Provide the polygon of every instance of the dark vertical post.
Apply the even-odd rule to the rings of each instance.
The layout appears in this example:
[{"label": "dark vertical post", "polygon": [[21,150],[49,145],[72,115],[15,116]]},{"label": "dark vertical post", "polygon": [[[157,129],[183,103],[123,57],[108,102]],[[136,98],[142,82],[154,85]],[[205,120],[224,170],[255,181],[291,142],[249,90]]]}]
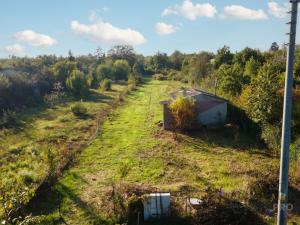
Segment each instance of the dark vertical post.
[{"label": "dark vertical post", "polygon": [[283,117],[282,132],[281,151],[280,172],[279,185],[278,208],[278,212],[277,225],[287,225],[288,205],[288,178],[289,162],[289,158],[291,122],[292,101],[293,87],[293,75],[294,55],[295,49],[296,27],[297,20],[298,2],[300,0],[289,0],[292,4],[291,17],[290,27],[288,52],[286,69],[285,90],[284,100]]}]

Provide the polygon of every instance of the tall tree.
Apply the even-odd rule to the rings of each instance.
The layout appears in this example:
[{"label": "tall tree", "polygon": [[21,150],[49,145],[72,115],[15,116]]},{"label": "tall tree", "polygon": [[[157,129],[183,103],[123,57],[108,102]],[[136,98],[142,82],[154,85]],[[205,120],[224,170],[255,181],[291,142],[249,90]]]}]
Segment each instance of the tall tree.
[{"label": "tall tree", "polygon": [[153,69],[156,73],[160,72],[164,72],[169,66],[169,59],[167,54],[166,53],[162,53],[158,52],[153,56],[151,57],[151,61],[150,63],[153,68]]},{"label": "tall tree", "polygon": [[202,52],[198,54],[197,54],[190,58],[189,63],[189,78],[190,82],[194,85],[199,85],[201,80],[208,76],[208,75],[212,73],[213,67],[213,66],[211,63],[211,59],[213,58],[212,54],[211,54],[207,52]]},{"label": "tall tree", "polygon": [[245,66],[247,61],[248,61],[252,58],[257,61],[261,63],[263,63],[265,59],[264,58],[262,54],[259,50],[247,47],[242,50],[243,51],[237,52],[234,56],[234,63],[237,63],[244,67]]},{"label": "tall tree", "polygon": [[99,47],[97,47],[95,54],[95,55],[97,59],[98,63],[102,63],[105,58],[105,54],[103,50]]},{"label": "tall tree", "polygon": [[173,52],[170,57],[170,62],[172,66],[175,70],[181,70],[182,64],[184,59],[184,55],[179,51],[177,50]]},{"label": "tall tree", "polygon": [[261,65],[261,64],[252,57],[251,58],[251,59],[247,61],[245,67],[244,72],[244,76],[246,80],[246,81],[248,84],[251,80],[252,79],[256,76]]},{"label": "tall tree", "polygon": [[280,74],[278,71],[276,66],[270,62],[266,62],[260,69],[255,79],[251,82],[250,87],[251,92],[248,99],[247,111],[252,118],[253,119],[258,122],[265,123],[270,123],[275,121],[281,116],[279,116],[281,109],[280,99],[278,95],[278,91],[280,87],[279,80]]},{"label": "tall tree", "polygon": [[215,67],[217,69],[223,64],[231,64],[233,59],[233,54],[231,52],[229,47],[227,46],[225,46],[223,47],[217,51],[217,55],[216,53],[214,61]]},{"label": "tall tree", "polygon": [[130,64],[128,65],[133,66],[134,62],[135,62],[136,54],[133,47],[129,45],[117,45],[115,46],[114,46],[108,51],[107,56],[111,58],[111,59],[115,61],[116,60],[125,60]]},{"label": "tall tree", "polygon": [[238,64],[231,65],[225,64],[224,64],[220,66],[220,67],[216,72],[216,73],[218,80],[218,87],[222,92],[223,94],[227,95],[236,96],[241,93],[242,88],[243,84],[243,72],[242,67]]}]

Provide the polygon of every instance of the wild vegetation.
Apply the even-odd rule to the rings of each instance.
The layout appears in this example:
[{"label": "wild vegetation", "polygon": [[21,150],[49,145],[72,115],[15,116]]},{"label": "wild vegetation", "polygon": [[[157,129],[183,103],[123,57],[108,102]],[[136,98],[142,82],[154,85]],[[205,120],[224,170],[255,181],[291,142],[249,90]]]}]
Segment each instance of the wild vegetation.
[{"label": "wild vegetation", "polygon": [[171,103],[169,107],[174,118],[174,129],[178,129],[182,130],[191,128],[195,120],[196,109],[195,108],[195,104],[192,100],[183,98],[182,96],[178,96],[176,100]]},{"label": "wild vegetation", "polygon": [[[206,52],[202,52],[188,55],[175,51],[172,55],[168,56],[159,52],[150,59],[152,71],[156,73],[153,78],[159,80],[176,80],[189,83],[193,87],[202,89],[219,95],[229,100],[231,104],[244,112],[244,120],[257,124],[255,132],[253,126],[249,126],[247,130],[243,130],[249,133],[256,133],[275,153],[279,151],[279,143],[280,138],[282,110],[283,106],[283,95],[286,54],[286,49],[280,49],[276,43],[273,43],[269,51],[265,52],[250,48],[246,48],[239,52],[234,53],[226,46],[218,50],[216,54]],[[299,133],[299,128],[298,115],[300,115],[299,108],[299,104],[296,100],[299,95],[300,82],[299,75],[300,64],[299,59],[300,50],[297,46],[296,56],[297,54],[294,70],[294,101],[292,137],[294,141],[298,139]],[[236,125],[242,127],[244,122],[240,121],[235,121]],[[233,115],[228,120],[232,120],[237,115]],[[295,152],[295,155],[299,154]]]},{"label": "wild vegetation", "polygon": [[[159,52],[152,56],[138,55],[131,46],[121,45],[112,47],[106,54],[99,48],[96,53],[85,56],[74,56],[70,50],[68,57],[40,56],[33,58],[22,58],[14,57],[0,60],[0,180],[0,216],[7,224],[88,224],[109,224],[130,222],[130,209],[139,202],[141,194],[154,190],[169,191],[179,199],[174,205],[182,205],[180,199],[190,195],[203,196],[221,189],[225,191],[227,200],[218,203],[218,210],[232,201],[245,202],[249,215],[254,211],[258,218],[273,223],[273,211],[268,217],[266,212],[271,208],[276,199],[277,190],[278,158],[280,143],[285,61],[285,50],[273,43],[269,51],[264,52],[249,48],[233,53],[226,45],[215,53],[205,52],[186,54],[176,51],[170,55]],[[178,135],[175,141],[173,135],[158,126],[162,116],[162,107],[158,103],[168,97],[168,93],[183,87],[193,87],[216,93],[229,100],[228,123],[223,129],[212,131],[203,129]],[[297,176],[299,148],[300,105],[296,100],[300,92],[300,62],[296,56],[294,80],[294,104],[293,108],[291,186],[294,195],[298,196],[299,180]],[[194,103],[179,97],[170,107],[176,119],[176,131],[190,127],[194,115]],[[182,215],[177,216],[190,224],[198,224],[186,214]],[[295,221],[299,221],[297,207],[290,216]],[[213,218],[218,212],[209,211],[206,218]],[[295,53],[300,57],[300,47]],[[199,215],[198,222],[203,220],[203,216]],[[212,210],[216,205],[209,205]],[[230,213],[233,208],[226,208]]]}]

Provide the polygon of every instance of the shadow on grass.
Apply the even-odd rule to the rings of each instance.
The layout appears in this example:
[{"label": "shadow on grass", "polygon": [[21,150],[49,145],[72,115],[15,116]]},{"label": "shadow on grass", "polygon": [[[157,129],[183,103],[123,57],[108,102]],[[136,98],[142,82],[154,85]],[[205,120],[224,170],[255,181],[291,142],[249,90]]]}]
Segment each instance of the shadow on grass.
[{"label": "shadow on grass", "polygon": [[[204,149],[204,151],[206,146],[210,148],[213,147],[218,147],[231,148],[240,151],[247,151],[251,154],[258,154],[263,155],[268,157],[272,157],[271,151],[263,150],[258,150],[264,148],[264,146],[261,142],[245,133],[240,132],[234,127],[230,126],[226,127],[227,126],[217,129],[204,129],[193,131],[186,133],[187,136],[191,138],[184,140],[197,148]],[[203,141],[207,145],[203,146]]]},{"label": "shadow on grass", "polygon": [[235,200],[226,197],[222,197],[212,193],[208,193],[207,195],[202,198],[202,204],[195,210],[197,210],[193,218],[193,224],[210,225],[216,224],[221,225],[229,225],[227,224],[236,225],[250,225],[254,224],[259,225],[268,225],[264,220],[259,214],[249,207]]},{"label": "shadow on grass", "polygon": [[93,224],[98,224],[105,225],[111,224],[110,222],[105,220],[99,216],[99,213],[95,209],[95,208],[90,205],[86,202],[81,199],[76,193],[68,187],[63,184],[59,183],[56,187],[42,193],[41,193],[33,199],[27,207],[28,212],[35,216],[48,216],[53,217],[53,213],[54,214],[58,212],[58,217],[54,218],[53,221],[54,224],[58,224],[60,222],[66,223],[68,215],[71,210],[68,206],[63,206],[64,202],[69,200],[71,201],[84,212],[84,217],[93,222]]},{"label": "shadow on grass", "polygon": [[[112,98],[112,97],[105,95],[99,93],[93,90],[89,90],[91,91],[85,96],[87,97],[79,98],[69,95],[67,96],[63,99],[61,99],[61,102],[51,107],[51,106],[43,102],[40,102],[40,103],[30,107],[24,107],[23,109],[17,110],[14,117],[14,121],[10,123],[9,129],[16,133],[22,131],[26,128],[32,128],[32,123],[38,118],[44,119],[50,121],[56,119],[55,115],[46,111],[49,109],[55,109],[62,106],[67,106],[69,103],[82,101],[86,102],[105,103],[109,102]],[[82,119],[86,119],[88,118],[84,118]]]},{"label": "shadow on grass", "polygon": [[[106,102],[112,99],[112,97],[99,93],[93,90],[91,90],[88,95],[84,98],[85,101],[100,102]],[[79,98],[78,100],[80,100]]]}]

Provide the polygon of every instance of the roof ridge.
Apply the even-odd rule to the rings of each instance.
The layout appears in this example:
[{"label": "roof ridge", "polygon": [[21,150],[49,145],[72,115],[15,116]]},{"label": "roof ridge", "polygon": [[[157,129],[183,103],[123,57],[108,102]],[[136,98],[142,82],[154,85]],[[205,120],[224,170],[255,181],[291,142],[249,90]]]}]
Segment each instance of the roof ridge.
[{"label": "roof ridge", "polygon": [[188,97],[197,96],[195,95],[203,94],[217,99],[221,99],[220,100],[228,102],[229,101],[223,98],[208,92],[204,91],[200,89],[194,88],[183,88],[185,89],[181,89],[170,93],[171,98],[175,99],[176,98],[178,93],[183,92],[191,91],[189,92],[192,92],[188,95],[187,95],[182,96],[186,98]]}]

